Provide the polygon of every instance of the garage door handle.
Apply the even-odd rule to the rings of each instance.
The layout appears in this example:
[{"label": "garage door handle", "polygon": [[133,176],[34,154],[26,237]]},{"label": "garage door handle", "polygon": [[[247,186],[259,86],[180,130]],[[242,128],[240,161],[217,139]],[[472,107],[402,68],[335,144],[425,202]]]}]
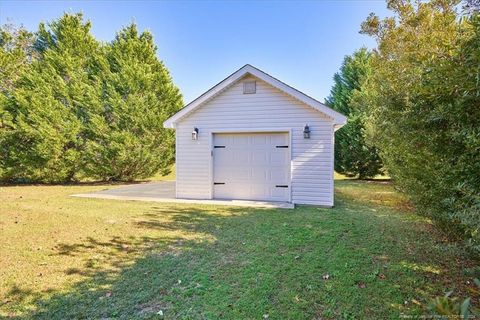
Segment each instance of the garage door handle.
[{"label": "garage door handle", "polygon": [[276,148],[287,148],[290,146],[286,145],[278,145],[280,146],[276,146]]},{"label": "garage door handle", "polygon": [[224,146],[218,145],[220,146],[214,146],[214,148],[225,148],[225,146]]},{"label": "garage door handle", "polygon": [[214,182],[214,185],[225,185],[225,183],[221,182]]},{"label": "garage door handle", "polygon": [[276,185],[277,188],[288,188],[288,185]]}]

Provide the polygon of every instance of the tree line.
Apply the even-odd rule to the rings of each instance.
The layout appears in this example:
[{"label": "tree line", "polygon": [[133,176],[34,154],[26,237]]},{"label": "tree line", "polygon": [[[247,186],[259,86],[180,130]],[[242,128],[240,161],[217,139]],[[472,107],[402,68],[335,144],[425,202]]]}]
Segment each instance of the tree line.
[{"label": "tree line", "polygon": [[465,3],[459,1],[439,0],[424,2],[392,0],[387,3],[394,16],[382,19],[372,13],[361,26],[361,33],[372,36],[378,45],[372,52],[363,48],[346,57],[340,70],[334,77],[334,85],[326,102],[335,109],[349,116],[347,125],[336,134],[336,150],[335,169],[348,175],[367,179],[386,172],[391,178],[396,187],[408,195],[417,210],[455,237],[464,240],[470,249],[480,255],[480,17],[476,0]]},{"label": "tree line", "polygon": [[57,183],[90,179],[107,181],[146,178],[160,171],[166,174],[174,161],[174,133],[162,127],[163,121],[178,110],[183,104],[181,95],[164,64],[157,57],[157,50],[151,32],[138,32],[136,24],[130,24],[118,32],[114,40],[108,43],[99,42],[91,33],[91,23],[84,20],[81,14],[66,14],[49,24],[41,23],[37,31],[32,33],[23,28],[7,25],[0,28],[0,181],[6,182]]}]

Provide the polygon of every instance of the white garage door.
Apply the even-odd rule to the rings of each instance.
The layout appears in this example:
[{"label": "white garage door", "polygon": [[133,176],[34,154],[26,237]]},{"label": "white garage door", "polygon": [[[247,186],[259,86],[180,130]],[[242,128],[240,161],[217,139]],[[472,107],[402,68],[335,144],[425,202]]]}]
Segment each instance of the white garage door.
[{"label": "white garage door", "polygon": [[218,199],[235,199],[281,201],[289,201],[290,189],[290,149],[288,133],[223,133],[213,135],[214,197]]}]

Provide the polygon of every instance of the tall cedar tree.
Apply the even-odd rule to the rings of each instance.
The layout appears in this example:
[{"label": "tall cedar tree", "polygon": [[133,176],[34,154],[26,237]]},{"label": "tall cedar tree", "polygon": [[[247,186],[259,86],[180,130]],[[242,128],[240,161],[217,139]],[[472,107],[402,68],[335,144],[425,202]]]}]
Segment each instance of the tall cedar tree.
[{"label": "tall cedar tree", "polygon": [[4,109],[9,115],[11,128],[2,136],[0,148],[2,152],[3,180],[50,182],[71,181],[75,179],[82,166],[82,154],[85,134],[84,125],[88,120],[90,109],[95,109],[100,103],[99,99],[101,87],[96,77],[106,65],[101,46],[90,33],[90,22],[83,22],[81,14],[66,14],[59,19],[49,24],[40,24],[35,45],[38,59],[32,62],[20,80]]},{"label": "tall cedar tree", "polygon": [[339,72],[334,75],[334,85],[329,96],[325,103],[348,117],[347,124],[335,133],[335,160],[334,165],[336,171],[350,177],[358,177],[359,179],[372,178],[377,175],[383,173],[383,166],[376,147],[368,145],[365,138],[365,126],[366,116],[362,107],[359,103],[361,87],[364,80],[370,70],[370,54],[364,47],[350,56],[345,57]]},{"label": "tall cedar tree", "polygon": [[[1,148],[7,144],[1,143],[11,132],[14,128],[13,120],[10,114],[7,110],[8,103],[17,85],[19,79],[28,67],[29,63],[34,57],[35,50],[33,48],[33,34],[29,32],[22,27],[19,28],[11,24],[0,26],[0,154],[5,155],[7,151]],[[4,174],[4,168],[6,165],[6,157],[0,155],[0,179]]]},{"label": "tall cedar tree", "polygon": [[419,210],[441,226],[466,240],[470,247],[480,254],[480,85],[480,17],[474,12],[469,16],[461,16],[458,12],[458,1],[442,1],[420,2],[393,0],[388,5],[396,16],[382,20],[373,14],[362,24],[362,31],[373,36],[378,41],[378,49],[373,56],[372,65],[373,72],[362,88],[366,98],[373,142],[378,146],[386,166],[395,183],[409,196]]},{"label": "tall cedar tree", "polygon": [[2,95],[1,99],[5,99],[9,97],[16,86],[16,84],[19,79],[28,66],[30,61],[35,57],[34,42],[34,35],[22,27],[17,27],[12,24],[8,24],[0,26],[0,92]]},{"label": "tall cedar tree", "polygon": [[86,146],[85,161],[85,169],[88,176],[104,180],[130,180],[149,177],[159,171],[167,173],[174,160],[174,132],[163,128],[163,121],[182,107],[182,97],[177,87],[173,84],[170,74],[156,54],[157,49],[154,43],[151,33],[144,31],[140,35],[135,24],[131,24],[118,33],[115,39],[107,48],[107,57],[110,71],[104,75],[103,83],[102,110],[95,110],[89,115],[90,121],[88,125],[89,139]]}]

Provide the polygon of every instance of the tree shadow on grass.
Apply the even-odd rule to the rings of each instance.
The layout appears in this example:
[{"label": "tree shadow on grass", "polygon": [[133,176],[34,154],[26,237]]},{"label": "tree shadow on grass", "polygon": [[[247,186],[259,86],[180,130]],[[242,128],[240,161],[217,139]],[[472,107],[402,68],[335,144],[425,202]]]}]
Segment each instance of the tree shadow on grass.
[{"label": "tree shadow on grass", "polygon": [[[403,302],[413,298],[419,301],[441,290],[441,286],[430,281],[429,276],[441,277],[435,273],[458,272],[450,270],[454,264],[439,265],[437,260],[439,252],[427,232],[418,234],[418,243],[408,236],[409,226],[396,213],[382,218],[372,215],[369,207],[356,207],[355,211],[348,211],[348,203],[341,201],[335,209],[303,207],[293,210],[166,206],[154,206],[133,222],[139,233],[138,237],[116,237],[104,242],[92,237],[79,244],[64,244],[57,246],[57,255],[93,254],[82,268],[65,270],[66,274],[80,274],[85,278],[66,292],[50,293],[47,297],[18,289],[14,292],[16,299],[30,299],[36,308],[23,311],[17,318],[64,319],[154,318],[179,319],[230,319],[261,318],[267,313],[271,319],[337,318],[355,316],[362,318],[380,318],[395,317],[401,312],[418,312],[419,306]],[[448,252],[444,258],[453,258]]]}]

